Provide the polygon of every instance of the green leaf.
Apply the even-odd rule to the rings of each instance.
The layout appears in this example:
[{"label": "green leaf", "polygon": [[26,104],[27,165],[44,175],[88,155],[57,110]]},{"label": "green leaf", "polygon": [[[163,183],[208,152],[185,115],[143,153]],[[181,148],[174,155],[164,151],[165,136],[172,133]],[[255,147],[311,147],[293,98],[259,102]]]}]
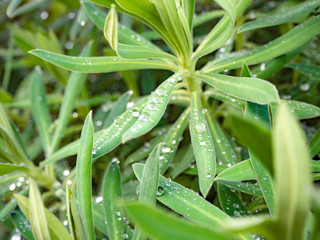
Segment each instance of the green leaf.
[{"label": "green leaf", "polygon": [[291,7],[282,8],[278,11],[275,11],[271,13],[267,16],[262,17],[254,21],[249,22],[244,24],[238,29],[238,33],[261,28],[279,25],[296,19],[302,16],[310,14],[312,10],[320,6],[320,1],[318,0],[314,0],[316,1],[311,1],[303,2],[299,4],[297,4]]},{"label": "green leaf", "polygon": [[79,203],[79,211],[81,219],[86,236],[86,238],[91,240],[95,239],[95,235],[93,226],[92,207],[92,202],[91,204],[92,196],[92,179],[91,166],[92,156],[93,136],[93,132],[92,113],[90,112],[87,117],[85,121],[81,135],[79,147],[78,152],[76,168],[76,178],[77,196]]},{"label": "green leaf", "polygon": [[[159,160],[162,148],[162,144],[161,143],[152,151],[147,160],[143,171],[142,178],[139,191],[139,200],[140,202],[150,204],[155,206],[156,203],[158,186],[160,173]],[[133,236],[133,240],[141,240],[146,239],[146,236],[144,236],[143,232],[139,226],[136,226],[135,229]]]},{"label": "green leaf", "polygon": [[232,22],[235,23],[236,17],[236,1],[234,0],[215,0],[228,14]]},{"label": "green leaf", "polygon": [[46,51],[44,50],[37,49],[30,51],[30,53],[43,59],[51,63],[71,71],[90,73],[95,73],[110,72],[127,70],[144,69],[164,69],[173,71],[177,71],[179,69],[174,64],[170,64],[160,59],[156,60],[144,59],[133,60],[123,59],[119,57],[110,57],[112,56],[104,57],[76,57],[68,56]]},{"label": "green leaf", "polygon": [[197,225],[191,222],[185,220],[176,216],[170,214],[158,209],[143,203],[134,202],[132,203],[127,203],[125,206],[126,211],[131,219],[132,219],[150,236],[154,239],[163,240],[192,240],[196,239],[199,240],[216,239],[225,240],[229,239],[231,240],[240,239],[235,236],[225,231],[220,227],[219,229],[206,226],[207,225]]},{"label": "green leaf", "polygon": [[278,93],[276,87],[272,84],[266,81],[257,78],[241,77],[242,78],[218,74],[210,74],[198,73],[197,77],[208,84],[226,93],[239,98],[245,100],[262,104],[279,101]]},{"label": "green leaf", "polygon": [[222,171],[215,179],[215,181],[221,180],[236,181],[252,180],[256,179],[255,173],[251,164],[250,160],[245,160],[243,161],[238,163]]},{"label": "green leaf", "polygon": [[[208,224],[212,226],[219,226],[223,224],[228,217],[224,212],[215,206],[211,204],[192,190],[185,188],[185,187],[162,176],[160,176],[157,197],[158,200],[176,212],[193,221],[199,223],[204,224]],[[134,172],[140,182],[141,181],[144,165],[137,163],[133,165]]]},{"label": "green leaf", "polygon": [[30,223],[28,220],[19,208],[15,209],[11,214],[11,218],[14,224],[14,225],[25,238],[29,240],[33,240],[35,239],[32,233],[32,231]]},{"label": "green leaf", "polygon": [[169,171],[169,176],[172,176],[173,180],[174,179],[190,167],[191,164],[195,161],[194,156],[193,149],[191,145],[192,144],[185,146],[184,146],[179,150],[178,151],[173,160]]},{"label": "green leaf", "polygon": [[168,79],[159,86],[148,98],[147,104],[142,110],[141,114],[139,115],[137,120],[125,133],[122,137],[122,143],[127,141],[141,136],[149,131],[157,125],[165,111],[168,104],[171,93],[175,85],[178,81],[182,80],[182,72],[179,72]]},{"label": "green leaf", "polygon": [[230,137],[225,134],[218,123],[215,119],[210,111],[211,110],[209,110],[205,112],[205,115],[208,123],[208,127],[210,131],[213,140],[213,144],[214,146],[217,159],[217,172],[221,169],[227,168],[236,163],[239,161],[239,158],[233,143],[231,142]]},{"label": "green leaf", "polygon": [[93,215],[94,225],[96,228],[107,236],[108,236],[107,225],[106,221],[105,220],[105,216],[103,208],[100,204],[93,202]]},{"label": "green leaf", "polygon": [[162,140],[163,145],[162,146],[162,150],[160,162],[160,173],[164,173],[171,162],[174,156],[179,145],[180,140],[183,133],[188,123],[189,119],[190,112],[190,108],[187,108],[179,117],[176,121],[170,128]]},{"label": "green leaf", "polygon": [[[282,103],[285,104],[290,111],[290,112],[294,114],[296,118],[301,119],[308,119],[318,117],[320,116],[320,108],[311,104],[306,103],[292,100],[283,100]],[[277,111],[277,109],[279,105],[278,103],[271,103],[272,111],[274,115]]]},{"label": "green leaf", "polygon": [[204,197],[207,195],[213,183],[214,178],[216,171],[216,161],[215,150],[212,139],[210,131],[202,108],[201,101],[200,97],[198,92],[191,92],[191,113],[190,118],[189,129],[191,136],[191,140],[195,156],[198,169],[199,180],[200,190]]},{"label": "green leaf", "polygon": [[32,114],[36,124],[36,126],[39,132],[44,151],[45,151],[47,155],[50,151],[51,143],[51,138],[49,130],[51,123],[51,119],[49,109],[47,104],[46,97],[45,88],[41,73],[37,70],[35,70],[31,77],[30,95],[31,107]]},{"label": "green leaf", "polygon": [[236,193],[229,188],[220,183],[218,183],[218,193],[219,201],[222,207],[226,213],[230,216],[238,217],[242,216],[246,216],[250,214],[239,198]]},{"label": "green leaf", "polygon": [[34,235],[36,239],[43,240],[49,240],[51,239],[48,228],[44,207],[39,189],[38,189],[34,180],[30,178],[29,179],[30,188],[29,195],[29,211],[30,221],[32,229],[33,235]]},{"label": "green leaf", "polygon": [[209,12],[201,13],[201,15],[198,15],[194,18],[193,25],[194,28],[210,21],[216,18],[223,16],[225,13],[225,11],[223,10],[214,10]]},{"label": "green leaf", "polygon": [[22,171],[26,171],[29,170],[25,167],[17,165],[10,164],[4,163],[0,163],[0,176],[3,176],[12,172],[19,171],[20,173],[20,171],[24,172]]},{"label": "green leaf", "polygon": [[[242,143],[248,147],[250,151],[256,155],[264,165],[268,168],[271,173],[272,171],[272,160],[271,162],[272,157],[271,144],[272,144],[271,135],[270,131],[263,127],[264,123],[259,119],[254,121],[250,119],[245,119],[241,117],[234,115],[230,115],[231,127],[233,131],[236,136]],[[260,144],[255,144],[258,142]]]},{"label": "green leaf", "polygon": [[219,180],[216,182],[221,183],[231,188],[247,194],[257,196],[263,196],[259,185],[258,183],[242,182],[233,181],[223,180]]},{"label": "green leaf", "polygon": [[[105,154],[109,152],[113,149],[120,144],[124,134],[136,123],[138,117],[143,110],[147,101],[147,97],[138,102],[133,106],[117,118],[110,127],[106,129],[101,131],[101,133],[98,138],[94,140],[93,153],[93,157],[96,158]],[[119,126],[123,126],[120,129]]]},{"label": "green leaf", "polygon": [[[72,240],[72,238],[68,232],[63,225],[53,213],[46,209],[44,209],[45,211],[45,216],[48,226],[50,234],[50,237],[51,235],[52,239],[66,240]],[[30,221],[31,216],[29,214],[29,199],[23,196],[15,194],[14,197],[16,198],[20,208],[24,214],[28,219]]]},{"label": "green leaf", "polygon": [[[62,137],[63,137],[65,131],[71,114],[74,107],[75,103],[77,97],[81,91],[85,83],[86,77],[87,79],[87,74],[79,73],[71,73],[67,83],[63,99],[59,113],[58,124],[54,133],[52,140],[51,149],[53,153],[58,146]],[[80,54],[80,56],[85,57],[89,56],[91,52],[92,48],[92,42],[89,42],[85,47]]]},{"label": "green leaf", "polygon": [[[125,26],[120,23],[119,22],[118,34],[118,38],[119,42],[126,44],[132,45],[145,46],[156,49],[158,49],[158,47],[140,35]],[[104,29],[105,21],[107,16],[108,15],[103,12],[95,5],[90,2],[86,1],[84,1],[81,3],[89,17],[92,21],[99,29],[103,31]]]},{"label": "green leaf", "polygon": [[[320,80],[320,68],[319,66],[303,64],[290,64],[287,66],[296,70],[309,78],[317,80]],[[320,6],[320,3],[319,4]]]},{"label": "green leaf", "polygon": [[117,52],[118,40],[118,18],[115,6],[113,3],[112,6],[109,12],[105,21],[104,30],[104,35],[107,40],[112,48],[113,49]]},{"label": "green leaf", "polygon": [[[273,169],[268,169],[262,161],[260,160],[261,156],[257,155],[256,152],[249,149],[249,154],[251,159],[251,163],[255,173],[256,177],[261,189],[263,195],[268,207],[269,211],[272,216],[275,214],[275,190],[274,183],[273,179],[271,175]],[[268,105],[261,105],[254,103],[248,102],[245,111],[245,118],[250,119],[254,121],[260,120],[262,124],[261,125],[266,131],[270,130],[271,122]],[[242,70],[242,76],[247,77],[251,77],[251,71],[245,63]],[[265,153],[271,153],[269,151]]]},{"label": "green leaf", "polygon": [[72,235],[73,239],[85,239],[85,233],[82,225],[77,203],[76,199],[72,191],[67,184],[66,189],[66,203],[68,223],[71,235]]},{"label": "green leaf", "polygon": [[[267,44],[251,51],[249,53],[239,56],[231,57],[213,61],[208,63],[201,71],[208,73],[231,69],[235,69],[241,67],[244,61],[247,65],[252,65],[266,61],[286,53],[300,46],[304,43],[313,38],[320,32],[320,16],[315,16],[278,38]],[[299,35],[299,38],[295,37]]]},{"label": "green leaf", "polygon": [[277,199],[278,236],[282,239],[304,239],[310,196],[309,194],[311,181],[310,172],[310,163],[308,151],[304,138],[304,135],[297,122],[284,105],[280,105],[275,122],[275,128],[273,136],[273,140],[275,175]]},{"label": "green leaf", "polygon": [[110,127],[117,117],[122,114],[126,110],[127,104],[132,94],[132,91],[129,91],[127,92],[121,96],[113,106],[107,118],[103,124],[104,127]]},{"label": "green leaf", "polygon": [[120,170],[117,161],[112,161],[109,165],[106,171],[103,182],[103,207],[105,219],[107,223],[108,234],[110,239],[118,240],[123,239],[124,227],[123,216],[122,209],[118,205],[119,198],[121,198],[121,187]]},{"label": "green leaf", "polygon": [[121,44],[119,43],[117,46],[117,52],[120,57],[127,59],[153,59],[160,58],[174,60],[172,61],[178,62],[178,59],[174,56],[158,49],[153,48],[146,46],[139,46],[135,45]]},{"label": "green leaf", "polygon": [[311,157],[312,157],[319,153],[320,149],[320,129],[319,129],[310,142],[310,153]]}]

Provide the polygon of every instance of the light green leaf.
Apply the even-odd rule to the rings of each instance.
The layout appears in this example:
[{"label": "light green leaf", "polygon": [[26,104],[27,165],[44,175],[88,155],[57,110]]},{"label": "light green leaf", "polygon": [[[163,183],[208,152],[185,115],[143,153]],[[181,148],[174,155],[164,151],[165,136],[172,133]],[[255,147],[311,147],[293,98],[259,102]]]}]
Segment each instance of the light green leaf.
[{"label": "light green leaf", "polygon": [[179,145],[180,139],[188,123],[189,119],[190,112],[190,108],[187,108],[179,117],[174,124],[173,124],[164,137],[162,141],[163,145],[162,146],[162,150],[160,162],[160,173],[164,173],[171,162],[174,156]]},{"label": "light green leaf", "polygon": [[108,41],[111,47],[117,52],[118,40],[118,17],[115,6],[113,3],[105,21],[104,30],[104,35],[105,37]]},{"label": "light green leaf", "polygon": [[252,180],[256,179],[255,173],[251,164],[250,160],[245,160],[243,161],[238,163],[222,171],[215,179],[215,181],[221,180],[236,181]]},{"label": "light green leaf", "polygon": [[277,209],[276,213],[278,222],[278,236],[282,239],[304,239],[305,229],[309,207],[310,195],[309,193],[311,184],[309,155],[302,130],[300,129],[299,125],[284,105],[280,105],[275,120],[275,128],[273,136],[273,140],[275,175],[277,199]]},{"label": "light green leaf", "polygon": [[158,209],[143,203],[134,202],[132,203],[127,203],[125,206],[126,211],[131,219],[132,219],[150,236],[154,239],[163,240],[205,240],[209,239],[230,240],[240,239],[233,235],[225,231],[224,232],[222,227],[216,228],[209,227],[205,225],[197,225],[193,223],[178,217],[170,214]]},{"label": "light green leaf", "polygon": [[267,16],[262,17],[254,21],[249,22],[244,24],[240,27],[238,31],[239,33],[251,30],[267,27],[279,25],[296,19],[302,16],[310,14],[312,10],[320,6],[320,1],[318,0],[314,0],[316,1],[309,1],[300,3],[290,7],[281,8],[279,11],[275,11]]},{"label": "light green leaf", "polygon": [[95,236],[93,225],[92,208],[92,176],[91,170],[93,138],[93,132],[92,113],[90,112],[86,118],[81,135],[77,158],[76,169],[76,178],[77,196],[79,203],[79,211],[81,219],[85,233],[87,239],[94,240]]},{"label": "light green leaf", "polygon": [[47,104],[46,97],[45,88],[41,73],[37,70],[35,70],[31,77],[30,95],[31,107],[32,114],[36,124],[37,129],[38,129],[41,140],[42,145],[45,152],[47,155],[50,151],[51,143],[51,138],[49,130],[51,123],[51,119],[48,105]]},{"label": "light green leaf", "polygon": [[121,198],[122,193],[121,192],[121,187],[120,170],[117,161],[112,161],[109,165],[106,171],[103,182],[103,204],[104,216],[107,223],[108,234],[110,239],[119,240],[123,239],[122,236],[124,232],[124,226],[122,209],[118,205],[117,201]]},{"label": "light green leaf", "polygon": [[[282,103],[284,103],[290,111],[290,112],[294,114],[296,118],[301,119],[308,119],[318,117],[320,116],[320,108],[311,104],[306,103],[292,100],[283,100]],[[272,111],[274,115],[276,114],[279,104],[277,103],[271,103]]]},{"label": "light green leaf", "polygon": [[19,208],[16,208],[11,214],[11,218],[14,225],[19,231],[22,235],[24,237],[29,240],[35,240],[34,236],[33,235],[30,223],[26,217]]},{"label": "light green leaf", "polygon": [[[303,64],[290,64],[287,66],[296,70],[309,78],[317,80],[320,80],[320,68],[319,66]],[[319,4],[320,6],[320,3]]]},{"label": "light green leaf", "polygon": [[216,171],[216,159],[215,150],[212,139],[210,131],[202,108],[201,101],[198,91],[191,94],[191,113],[190,118],[189,129],[191,136],[191,140],[195,156],[198,169],[199,180],[200,190],[204,197],[207,195],[213,183],[213,181]]},{"label": "light green leaf", "polygon": [[[142,178],[139,191],[139,202],[146,203],[150,204],[155,206],[157,197],[157,193],[160,173],[159,160],[162,148],[163,147],[161,143],[151,152],[146,162],[145,166],[143,170]],[[139,226],[136,226],[135,229],[133,236],[133,240],[141,240],[146,239],[146,237],[143,232]]]},{"label": "light green leaf", "polygon": [[[51,151],[54,152],[58,146],[66,128],[71,114],[75,104],[76,99],[83,87],[88,74],[78,73],[71,73],[71,74],[68,80],[63,99],[59,113],[58,124],[53,135],[51,147]],[[90,55],[92,48],[92,42],[89,42],[85,47],[79,55],[83,57],[87,57]]]},{"label": "light green leaf", "polygon": [[[53,213],[46,209],[44,209],[45,213],[45,217],[47,222],[51,238],[53,239],[64,240],[72,240],[72,238],[68,232],[63,225]],[[29,202],[30,200],[26,197],[19,195],[15,194],[14,196],[17,200],[19,206],[22,211],[28,219],[30,221],[31,221],[31,217],[29,213]],[[45,221],[42,218],[41,221]]]},{"label": "light green leaf", "polygon": [[224,185],[236,190],[250,195],[259,196],[263,196],[259,185],[258,183],[242,182],[233,181],[223,180],[219,180],[216,182],[220,183],[224,184]]},{"label": "light green leaf", "polygon": [[159,49],[157,49],[145,46],[130,45],[124,44],[119,43],[117,46],[117,52],[120,57],[128,59],[154,59],[161,58],[165,59],[165,58],[178,62],[178,59],[174,56]]},{"label": "light green leaf", "polygon": [[272,84],[266,81],[257,78],[241,77],[242,78],[218,74],[210,74],[198,73],[197,77],[208,84],[226,93],[231,95],[245,100],[262,104],[279,101],[278,93],[276,87]]},{"label": "light green leaf", "polygon": [[8,174],[12,172],[19,171],[20,173],[20,171],[24,172],[22,171],[26,171],[29,170],[25,167],[17,165],[10,164],[4,163],[0,163],[0,176],[2,176]]},{"label": "light green leaf", "polygon": [[46,51],[44,50],[37,49],[30,51],[30,53],[43,59],[51,63],[71,71],[91,73],[95,73],[110,72],[127,70],[144,69],[164,69],[173,71],[177,71],[179,69],[173,64],[169,64],[166,62],[159,59],[157,60],[144,59],[133,60],[123,59],[119,57],[110,57],[112,56],[104,57],[75,57],[63,55]]},{"label": "light green leaf", "polygon": [[66,209],[69,229],[73,239],[85,239],[85,233],[82,225],[79,211],[76,199],[72,191],[69,187],[70,186],[66,185]]},{"label": "light green leaf", "polygon": [[[235,69],[241,67],[244,61],[249,65],[253,65],[259,63],[269,60],[286,53],[300,46],[304,43],[311,39],[315,36],[320,32],[320,16],[315,16],[278,38],[271,42],[265,45],[253,50],[246,54],[239,56],[231,57],[213,61],[208,63],[202,70],[204,72],[216,72],[229,69]],[[295,37],[299,35],[299,38]]]},{"label": "light green leaf", "polygon": [[32,229],[33,234],[37,240],[49,240],[51,239],[48,228],[44,207],[39,189],[38,189],[34,180],[30,178],[29,179],[30,188],[29,195],[29,211],[30,221]]},{"label": "light green leaf", "polygon": [[105,216],[103,208],[100,204],[93,202],[93,215],[94,225],[96,228],[107,236],[108,236],[107,225],[106,221],[105,220]]},{"label": "light green leaf", "polygon": [[209,12],[201,13],[201,15],[197,15],[194,19],[193,26],[194,28],[210,21],[216,18],[223,16],[225,13],[225,11],[223,10],[214,10]]},{"label": "light green leaf", "polygon": [[[102,132],[96,140],[96,137],[94,141],[93,152],[93,157],[96,158],[105,154],[112,150],[121,143],[123,136],[129,129],[133,127],[137,120],[140,114],[143,110],[147,102],[147,98],[145,98],[136,103],[135,105],[126,111],[121,115],[113,123],[110,127],[106,129],[101,131]],[[120,129],[119,126],[123,126]]]},{"label": "light green leaf", "polygon": [[141,114],[137,116],[138,118],[136,122],[128,129],[122,137],[122,143],[127,141],[141,136],[149,131],[157,125],[165,111],[172,91],[177,81],[182,80],[182,72],[179,72],[168,79],[159,86],[148,98],[147,104],[142,110]]},{"label": "light green leaf", "polygon": [[233,24],[235,23],[236,19],[236,1],[234,0],[215,0],[228,14]]}]

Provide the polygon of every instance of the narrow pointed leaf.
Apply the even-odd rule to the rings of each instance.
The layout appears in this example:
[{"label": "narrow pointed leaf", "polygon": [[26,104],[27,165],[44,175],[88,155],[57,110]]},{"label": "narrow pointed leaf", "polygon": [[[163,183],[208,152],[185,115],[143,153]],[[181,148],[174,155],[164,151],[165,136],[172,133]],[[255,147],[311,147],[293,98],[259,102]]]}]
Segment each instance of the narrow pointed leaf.
[{"label": "narrow pointed leaf", "polygon": [[216,171],[216,159],[215,150],[212,139],[210,131],[208,128],[208,125],[202,109],[201,100],[199,95],[196,91],[191,94],[191,111],[189,127],[190,132],[191,136],[191,140],[195,156],[198,169],[199,181],[200,189],[203,196],[206,196],[211,188]]},{"label": "narrow pointed leaf", "polygon": [[159,60],[139,59],[141,60],[131,60],[123,59],[119,57],[73,57],[59,54],[42,50],[37,49],[30,51],[30,53],[43,59],[51,63],[71,71],[90,73],[95,73],[110,72],[127,70],[144,69],[164,69],[173,71],[177,71],[177,67],[175,65],[166,63],[165,61]]},{"label": "narrow pointed leaf", "polygon": [[108,235],[110,239],[118,240],[122,239],[122,236],[124,232],[124,226],[122,209],[118,206],[117,202],[122,195],[121,191],[121,187],[120,170],[118,165],[116,161],[112,161],[109,165],[107,169],[104,177],[103,186],[103,205],[104,215],[107,222]]},{"label": "narrow pointed leaf", "polygon": [[91,240],[95,239],[95,235],[93,226],[92,207],[92,177],[91,168],[92,156],[93,136],[93,132],[92,113],[90,112],[87,117],[85,121],[81,135],[79,147],[78,152],[76,168],[76,178],[77,196],[79,203],[79,210],[81,219],[85,232],[86,238]]},{"label": "narrow pointed leaf", "polygon": [[278,93],[276,87],[272,84],[266,81],[257,78],[241,77],[241,78],[224,75],[218,74],[197,74],[198,78],[210,85],[226,93],[231,95],[245,100],[262,104],[279,101]]},{"label": "narrow pointed leaf", "polygon": [[[290,64],[287,66],[296,70],[309,78],[313,79],[320,80],[320,68],[319,66],[303,64]],[[320,3],[319,4],[320,6]]]},{"label": "narrow pointed leaf", "polygon": [[[52,239],[65,240],[72,240],[71,236],[63,225],[54,214],[49,211],[50,210],[45,209],[45,215],[48,226]],[[31,217],[29,214],[29,202],[30,200],[26,197],[19,195],[14,195],[17,200],[19,206],[22,211],[28,219],[30,221],[31,221]]]},{"label": "narrow pointed leaf", "polygon": [[[300,46],[311,39],[315,37],[320,31],[320,16],[316,16],[299,25],[290,31],[280,37],[265,45],[253,50],[246,54],[239,56],[232,57],[214,61],[208,63],[202,70],[204,72],[216,72],[229,69],[235,69],[241,67],[244,61],[247,65],[252,65],[263,62],[284,54]],[[298,38],[295,36],[301,36]]]},{"label": "narrow pointed leaf", "polygon": [[[160,173],[159,163],[159,159],[161,152],[162,148],[162,144],[160,143],[151,153],[148,158],[145,165],[142,176],[139,193],[139,201],[143,203],[147,203],[151,205],[155,206],[157,195],[158,186]],[[145,235],[139,226],[136,226],[135,229],[133,236],[133,240],[139,240],[146,239]]]},{"label": "narrow pointed leaf", "polygon": [[280,228],[278,228],[279,236],[283,239],[303,239],[304,237],[310,198],[309,196],[310,186],[310,166],[309,155],[302,130],[292,115],[283,104],[281,105],[276,116],[275,127],[273,139],[275,175],[277,199],[277,217]]},{"label": "narrow pointed leaf", "polygon": [[0,176],[2,176],[8,174],[12,172],[19,171],[17,172],[26,171],[28,170],[27,168],[22,166],[16,165],[5,163],[0,163]]},{"label": "narrow pointed leaf", "polygon": [[[87,76],[87,74],[79,73],[71,73],[67,83],[61,107],[59,113],[58,124],[53,136],[51,150],[54,151],[58,146],[66,128],[71,114],[75,104],[76,99],[83,87]],[[81,52],[80,56],[84,57],[88,57],[90,55],[92,48],[92,42],[89,42],[86,46]]]},{"label": "narrow pointed leaf", "polygon": [[122,137],[122,142],[125,142],[134,138],[141,136],[149,131],[157,125],[165,111],[168,104],[171,93],[177,81],[182,79],[181,77],[181,73],[177,73],[168,79],[159,86],[148,98],[147,104],[143,109],[137,120]]},{"label": "narrow pointed leaf", "polygon": [[300,3],[290,7],[280,9],[280,11],[275,11],[267,16],[265,16],[254,21],[249,22],[244,24],[240,27],[238,31],[239,33],[251,30],[258,29],[266,27],[274,26],[282,24],[296,19],[300,17],[311,13],[311,11],[319,6],[320,6],[320,1],[318,0],[314,0],[316,1],[309,1]]},{"label": "narrow pointed leaf", "polygon": [[228,233],[222,229],[210,228],[207,226],[197,225],[193,223],[180,218],[153,207],[148,204],[134,202],[132,203],[127,203],[125,206],[126,211],[129,215],[130,219],[132,219],[150,236],[154,239],[163,240],[195,240],[193,239],[202,240],[212,239],[229,240],[234,240],[239,239],[235,235]]},{"label": "narrow pointed leaf", "polygon": [[30,221],[32,229],[33,234],[37,240],[49,240],[51,239],[48,228],[45,212],[44,206],[42,201],[40,192],[36,185],[36,184],[33,179],[29,178],[30,189],[29,196],[29,211]]},{"label": "narrow pointed leaf", "polygon": [[187,108],[180,116],[168,131],[162,141],[163,145],[162,146],[162,150],[160,162],[160,173],[164,173],[171,162],[174,156],[179,145],[179,142],[182,135],[188,123],[189,119],[190,112],[190,108]]},{"label": "narrow pointed leaf", "polygon": [[23,236],[24,237],[29,240],[35,240],[34,236],[33,235],[30,223],[26,217],[18,207],[16,210],[11,213],[11,218],[15,226]]},{"label": "narrow pointed leaf", "polygon": [[32,114],[34,119],[42,141],[41,142],[43,146],[44,152],[48,153],[51,146],[51,137],[49,131],[51,120],[49,109],[47,104],[44,83],[40,71],[35,70],[31,77],[30,96]]},{"label": "narrow pointed leaf", "polygon": [[114,5],[113,4],[107,16],[104,27],[104,35],[107,40],[112,48],[113,49],[117,52],[118,38],[118,16]]},{"label": "narrow pointed leaf", "polygon": [[221,180],[236,181],[252,180],[256,179],[255,173],[251,164],[250,160],[245,160],[243,161],[238,163],[226,169],[219,174],[215,179],[215,181]]}]

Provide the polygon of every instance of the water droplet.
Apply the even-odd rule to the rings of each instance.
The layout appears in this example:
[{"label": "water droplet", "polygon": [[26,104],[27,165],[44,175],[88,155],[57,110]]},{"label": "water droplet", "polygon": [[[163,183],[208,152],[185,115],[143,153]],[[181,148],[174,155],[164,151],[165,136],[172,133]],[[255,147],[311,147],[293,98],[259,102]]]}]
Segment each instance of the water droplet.
[{"label": "water droplet", "polygon": [[64,170],[63,173],[64,176],[68,176],[70,173],[70,171],[68,170]]},{"label": "water droplet", "polygon": [[200,146],[205,146],[206,144],[206,142],[205,141],[201,141],[200,144]]},{"label": "water droplet", "polygon": [[161,151],[164,153],[168,153],[172,150],[168,147],[166,146],[164,147],[163,147]]},{"label": "water droplet", "polygon": [[206,176],[208,179],[211,178],[211,174],[207,174]]},{"label": "water droplet", "polygon": [[152,111],[156,110],[157,109],[157,105],[153,102],[148,102],[148,104],[147,105],[149,110]]},{"label": "water droplet", "polygon": [[163,187],[159,186],[157,190],[157,196],[160,196],[164,194],[164,190]]},{"label": "water droplet", "polygon": [[47,19],[49,15],[47,11],[43,11],[42,13],[41,11],[40,18],[43,20]]},{"label": "water droplet", "polygon": [[96,126],[101,126],[102,125],[102,121],[98,120],[97,122],[96,120]]},{"label": "water droplet", "polygon": [[101,203],[103,201],[103,197],[100,196],[96,198],[95,203]]},{"label": "water droplet", "polygon": [[162,96],[166,94],[166,90],[163,88],[157,88],[155,91],[157,95]]},{"label": "water droplet", "polygon": [[150,120],[150,117],[148,113],[143,113],[139,116],[139,120],[144,121],[142,122],[146,122]]},{"label": "water droplet", "polygon": [[200,133],[204,133],[206,129],[206,127],[204,123],[197,123],[195,126],[195,128],[198,134],[199,133],[200,135]]},{"label": "water droplet", "polygon": [[10,191],[14,191],[16,187],[16,186],[13,182],[11,185],[10,183],[9,189]]},{"label": "water droplet", "polygon": [[304,91],[308,91],[310,88],[310,84],[309,83],[305,83],[300,85],[300,90]]},{"label": "water droplet", "polygon": [[139,116],[139,112],[134,111],[130,114],[134,117],[137,118]]}]

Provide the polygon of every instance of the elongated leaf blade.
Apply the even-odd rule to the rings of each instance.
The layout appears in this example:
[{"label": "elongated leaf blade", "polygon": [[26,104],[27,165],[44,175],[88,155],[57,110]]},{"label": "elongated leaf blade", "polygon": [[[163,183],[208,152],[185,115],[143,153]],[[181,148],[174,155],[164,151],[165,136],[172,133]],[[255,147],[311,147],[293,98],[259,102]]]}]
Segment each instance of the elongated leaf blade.
[{"label": "elongated leaf blade", "polygon": [[107,222],[108,235],[110,239],[121,240],[124,232],[124,226],[122,209],[118,206],[117,201],[122,195],[121,191],[121,187],[120,170],[117,161],[112,161],[109,165],[107,169],[104,177],[103,186],[103,205],[104,215]]},{"label": "elongated leaf blade", "polygon": [[219,174],[215,179],[215,181],[220,180],[237,181],[252,180],[256,179],[255,173],[251,164],[250,160],[245,160],[243,161],[238,163],[226,169]]},{"label": "elongated leaf blade", "polygon": [[316,1],[311,1],[303,2],[299,4],[297,4],[291,7],[285,8],[280,9],[280,11],[276,11],[267,16],[265,16],[254,21],[249,22],[244,24],[240,27],[238,31],[239,33],[251,30],[267,27],[279,25],[293,20],[305,15],[310,14],[312,10],[320,6],[320,1],[318,0],[314,0]]},{"label": "elongated leaf blade", "polygon": [[141,136],[149,131],[157,125],[165,111],[168,104],[171,93],[174,87],[178,80],[182,80],[181,75],[183,73],[178,73],[169,78],[158,87],[148,98],[147,104],[143,109],[136,122],[125,133],[122,138],[122,142],[125,142],[134,138]]},{"label": "elongated leaf blade", "polygon": [[208,226],[197,225],[193,223],[177,217],[167,213],[163,211],[143,203],[127,203],[125,207],[128,213],[130,218],[134,220],[148,235],[155,239],[162,240],[192,240],[196,239],[201,240],[213,239],[230,240],[241,239],[225,231],[221,228],[217,229],[206,227]]},{"label": "elongated leaf blade", "polygon": [[309,192],[310,182],[310,175],[309,156],[303,133],[296,121],[284,105],[280,105],[276,118],[273,139],[275,174],[277,201],[277,215],[279,223],[279,235],[283,239],[303,239],[304,237],[310,198]]},{"label": "elongated leaf blade", "polygon": [[266,104],[272,102],[279,102],[279,96],[276,87],[272,84],[266,81],[260,79],[254,78],[243,77],[239,78],[235,77],[218,74],[199,74],[196,76],[203,81],[216,88],[226,93],[231,95],[248,101],[255,102],[261,104]]},{"label": "elongated leaf blade", "polygon": [[290,64],[287,66],[296,70],[309,78],[313,79],[320,80],[320,68],[319,66],[303,64]]},{"label": "elongated leaf blade", "polygon": [[111,47],[117,52],[118,40],[118,18],[117,13],[115,7],[115,5],[112,5],[105,22],[104,29],[104,35],[105,37],[108,41]]},{"label": "elongated leaf blade", "polygon": [[0,176],[2,176],[8,174],[12,172],[19,171],[25,171],[29,170],[27,168],[22,166],[16,165],[5,163],[0,163]]},{"label": "elongated leaf blade", "polygon": [[200,189],[203,195],[206,196],[211,188],[216,171],[216,159],[215,150],[212,139],[210,131],[205,117],[203,113],[200,96],[196,91],[191,94],[191,111],[189,127],[190,132],[191,136],[191,140],[194,151],[195,156],[198,169],[199,181]]},{"label": "elongated leaf blade", "polygon": [[49,131],[51,120],[49,109],[47,104],[44,83],[40,71],[35,70],[31,77],[32,81],[31,80],[30,97],[32,114],[34,119],[41,138],[44,151],[48,154],[51,146],[51,137]]},{"label": "elongated leaf blade", "polygon": [[33,179],[29,178],[30,189],[29,196],[29,211],[30,221],[32,229],[32,231],[36,239],[43,240],[50,240],[51,238],[49,232],[46,218],[45,213],[44,206],[42,201],[40,192],[36,185],[36,184]]},{"label": "elongated leaf blade", "polygon": [[[139,201],[143,203],[147,203],[155,206],[159,181],[160,172],[159,163],[159,158],[161,153],[162,145],[161,143],[152,151],[147,160],[143,171],[141,183],[139,193]],[[133,235],[133,240],[139,240],[146,239],[146,235],[145,237],[144,234],[141,230],[139,226],[135,226],[135,231]]]},{"label": "elongated leaf blade", "polygon": [[[265,45],[253,50],[246,54],[239,56],[232,57],[214,61],[207,64],[202,70],[204,72],[216,72],[231,69],[235,69],[241,67],[244,61],[249,65],[257,64],[271,59],[284,54],[300,46],[311,39],[315,36],[320,32],[320,16],[315,16],[280,37]],[[298,38],[295,36],[301,36]]]},{"label": "elongated leaf blade", "polygon": [[[48,226],[52,239],[67,240],[72,240],[71,236],[63,225],[54,214],[49,211],[50,210],[45,209],[45,215]],[[14,194],[16,195],[14,195],[17,200],[18,204],[20,208],[24,214],[28,219],[30,222],[31,217],[29,214],[29,202],[30,200],[26,197],[19,195]]]},{"label": "elongated leaf blade", "polygon": [[92,160],[93,132],[92,113],[90,112],[87,117],[85,121],[81,135],[79,147],[78,152],[76,168],[76,178],[77,196],[79,203],[79,210],[81,219],[87,239],[95,240],[95,235],[93,226],[92,207],[92,182],[91,164]]},{"label": "elongated leaf blade", "polygon": [[174,71],[178,70],[174,64],[169,64],[164,61],[160,60],[151,60],[147,59],[139,60],[133,60],[123,59],[119,57],[73,57],[50,52],[43,50],[36,49],[29,52],[51,63],[71,71],[90,73],[95,73],[110,72],[127,70],[146,69],[164,69]]}]

